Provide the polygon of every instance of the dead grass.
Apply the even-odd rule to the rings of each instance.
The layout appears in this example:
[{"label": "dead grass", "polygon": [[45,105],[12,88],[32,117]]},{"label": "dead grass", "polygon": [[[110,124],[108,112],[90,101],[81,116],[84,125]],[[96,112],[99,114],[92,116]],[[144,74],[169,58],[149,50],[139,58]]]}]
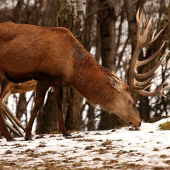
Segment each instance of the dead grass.
[{"label": "dead grass", "polygon": [[[144,170],[148,169],[157,170],[168,170],[167,167],[150,167],[144,164],[136,164],[127,162],[123,162],[121,163],[116,160],[111,160],[107,162],[106,160],[106,162],[99,158],[94,158],[94,160],[92,160],[96,162],[103,161],[103,166],[99,168],[95,168],[85,167],[81,165],[86,162],[80,161],[82,162],[72,162],[72,164],[67,163],[63,164],[59,161],[53,161],[53,162],[46,160],[44,160],[44,163],[35,164],[35,165],[31,167],[29,166],[22,167],[22,168],[18,165],[17,165],[13,162],[8,162],[4,161],[3,163],[1,160],[0,165],[0,170],[95,170],[93,169],[100,170],[114,170],[118,169],[125,170],[129,169],[130,170]],[[164,162],[168,165],[170,164],[170,160],[168,160]],[[24,160],[22,163],[24,164]]]},{"label": "dead grass", "polygon": [[170,122],[165,122],[167,123],[160,124],[159,127],[161,130],[170,130]]}]

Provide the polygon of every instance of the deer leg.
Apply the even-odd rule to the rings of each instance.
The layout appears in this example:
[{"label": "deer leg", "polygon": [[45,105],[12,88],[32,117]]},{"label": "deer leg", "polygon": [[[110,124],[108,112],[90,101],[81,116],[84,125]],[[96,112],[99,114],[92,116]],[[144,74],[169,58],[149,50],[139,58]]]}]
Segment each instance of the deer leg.
[{"label": "deer leg", "polygon": [[71,137],[71,133],[70,135],[66,129],[65,124],[63,119],[62,108],[62,88],[60,87],[53,87],[54,95],[56,101],[57,107],[57,112],[59,124],[59,131],[61,131],[63,135],[63,136],[67,137]]},{"label": "deer leg", "polygon": [[13,139],[13,138],[7,128],[4,117],[2,109],[2,102],[3,98],[5,95],[10,90],[8,89],[10,84],[9,80],[5,77],[4,73],[0,70],[0,126],[3,134],[7,141],[12,141]]},{"label": "deer leg", "polygon": [[47,81],[42,80],[38,81],[36,89],[36,93],[35,104],[32,111],[30,120],[29,121],[25,129],[25,140],[31,140],[31,132],[34,121],[36,116],[37,116],[37,112],[38,112],[40,108],[43,104],[46,92],[47,91],[49,87],[49,82]]}]

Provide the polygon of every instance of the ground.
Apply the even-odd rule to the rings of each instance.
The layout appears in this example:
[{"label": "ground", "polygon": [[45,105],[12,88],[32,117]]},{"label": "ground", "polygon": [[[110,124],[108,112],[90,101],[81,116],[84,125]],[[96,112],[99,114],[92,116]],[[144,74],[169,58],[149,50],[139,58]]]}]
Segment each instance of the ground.
[{"label": "ground", "polygon": [[150,170],[170,170],[170,131],[168,130],[164,131],[159,129],[159,124],[166,122],[170,119],[166,118],[154,123],[142,123],[140,130],[136,131],[128,127],[105,131],[77,132],[72,133],[73,138],[69,139],[64,138],[61,134],[40,135],[34,137],[32,141],[26,141],[22,138],[17,138],[12,142],[8,142],[4,139],[0,139],[0,170],[38,170],[49,169],[47,170],[64,169],[77,169],[81,170],[98,169],[103,170],[107,169],[136,170]]}]

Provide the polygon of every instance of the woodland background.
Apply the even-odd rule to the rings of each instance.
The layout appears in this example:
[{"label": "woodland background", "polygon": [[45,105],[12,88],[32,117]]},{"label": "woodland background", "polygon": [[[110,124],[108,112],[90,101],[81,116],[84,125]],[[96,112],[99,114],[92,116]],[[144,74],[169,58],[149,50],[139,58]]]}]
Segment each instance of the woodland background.
[{"label": "woodland background", "polygon": [[[136,24],[135,15],[139,7],[144,10],[145,16],[147,18],[153,16],[154,20],[159,19],[156,26],[158,31],[164,29],[163,33],[159,37],[151,46],[144,49],[139,56],[141,60],[150,56],[158,49],[162,41],[166,41],[166,45],[162,51],[162,53],[169,48],[170,30],[170,0],[0,0],[0,22],[11,21],[15,23],[23,23],[50,27],[53,26],[62,26],[68,28],[74,35],[84,46],[87,50],[92,52],[99,63],[110,70],[115,72],[123,81],[127,83],[130,81],[128,78],[129,63],[136,45]],[[62,99],[63,103],[62,107],[66,125],[68,130],[81,130],[110,129],[124,125],[126,124],[114,114],[109,114],[98,106],[93,106],[81,96],[73,88],[63,88],[63,94]],[[161,96],[147,97],[140,96],[137,94],[133,94],[142,120],[146,120],[151,117],[168,116],[170,109],[170,93],[166,92],[167,99]],[[35,128],[37,134],[42,133],[50,133],[58,130],[56,109],[53,94],[53,92],[49,89],[45,102],[38,115]],[[26,125],[30,116],[30,111],[33,105],[35,93],[31,92],[28,96],[26,93],[11,95],[9,103],[12,99],[12,111],[23,124]],[[167,56],[166,62],[160,68],[160,73],[156,78],[160,84],[162,82],[169,76],[170,72],[168,58]],[[161,55],[149,64],[141,67],[138,72],[143,73],[152,68],[158,61]],[[157,88],[153,85],[150,90]]]}]

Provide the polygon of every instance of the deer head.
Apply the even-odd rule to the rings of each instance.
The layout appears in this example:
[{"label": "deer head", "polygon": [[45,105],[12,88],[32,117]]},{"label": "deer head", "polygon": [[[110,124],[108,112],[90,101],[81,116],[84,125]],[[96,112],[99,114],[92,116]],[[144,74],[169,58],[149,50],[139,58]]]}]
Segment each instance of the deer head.
[{"label": "deer head", "polygon": [[142,124],[141,123],[140,117],[135,105],[136,105],[134,101],[132,96],[132,92],[129,90],[129,86],[128,85],[124,83],[113,74],[113,76],[111,77],[109,77],[110,83],[112,86],[112,87],[116,89],[115,92],[116,100],[111,101],[114,103],[110,103],[111,108],[110,110],[117,114],[120,118],[127,122],[131,125],[138,127]]}]

